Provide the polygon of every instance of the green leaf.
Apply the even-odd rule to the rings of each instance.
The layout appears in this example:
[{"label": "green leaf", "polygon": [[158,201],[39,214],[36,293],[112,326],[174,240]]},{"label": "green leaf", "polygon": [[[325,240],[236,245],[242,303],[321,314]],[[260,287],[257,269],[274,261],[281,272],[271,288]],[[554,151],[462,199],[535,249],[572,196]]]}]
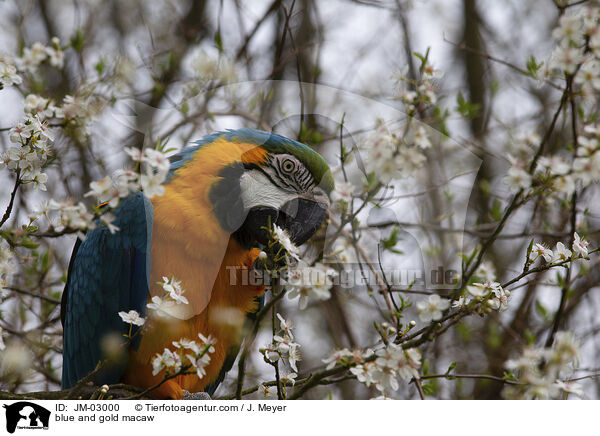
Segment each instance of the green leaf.
[{"label": "green leaf", "polygon": [[99,77],[100,76],[103,74],[106,66],[106,59],[103,57],[101,57],[94,67]]},{"label": "green leaf", "polygon": [[472,118],[476,117],[479,113],[481,109],[481,105],[471,102],[465,99],[461,91],[458,92],[457,99],[457,105],[456,109],[459,114],[465,118]]},{"label": "green leaf", "polygon": [[398,235],[399,231],[399,227],[394,227],[391,232],[389,237],[381,239],[384,249],[393,252],[397,254],[403,254],[403,252],[394,248],[398,243],[400,239]]},{"label": "green leaf", "polygon": [[545,307],[540,301],[536,299],[535,302],[535,308],[538,313],[545,319],[547,319],[548,315],[548,311]]},{"label": "green leaf", "polygon": [[75,51],[80,52],[83,50],[85,43],[85,35],[83,31],[80,28],[75,31],[75,34],[71,36],[71,38],[70,42],[71,46]]},{"label": "green leaf", "polygon": [[490,214],[493,219],[497,221],[501,220],[503,214],[503,210],[502,203],[498,198],[494,198],[491,209],[490,210]]},{"label": "green leaf", "polygon": [[217,30],[214,37],[215,44],[219,52],[223,53],[223,44],[220,30]]},{"label": "green leaf", "polygon": [[527,248],[526,257],[528,259],[530,258],[530,254],[531,254],[534,241],[534,238],[532,238]]},{"label": "green leaf", "polygon": [[434,380],[421,384],[421,386],[423,390],[423,393],[427,396],[431,396],[435,395],[438,390],[438,385],[435,380]]},{"label": "green leaf", "polygon": [[527,329],[526,329],[524,333],[524,337],[527,343],[530,345],[534,344],[536,340],[536,336],[535,335],[531,330]]},{"label": "green leaf", "polygon": [[183,101],[180,108],[181,111],[184,116],[187,116],[189,112],[189,105],[187,101]]},{"label": "green leaf", "polygon": [[421,64],[419,67],[420,74],[423,74],[423,72],[427,64],[429,55],[430,53],[430,47],[428,47],[424,56],[416,52],[413,53],[414,56],[418,58],[421,62]]},{"label": "green leaf", "polygon": [[534,55],[530,55],[526,62],[526,67],[528,72],[531,77],[536,78],[538,72],[543,65],[545,63],[543,62],[538,63]]}]

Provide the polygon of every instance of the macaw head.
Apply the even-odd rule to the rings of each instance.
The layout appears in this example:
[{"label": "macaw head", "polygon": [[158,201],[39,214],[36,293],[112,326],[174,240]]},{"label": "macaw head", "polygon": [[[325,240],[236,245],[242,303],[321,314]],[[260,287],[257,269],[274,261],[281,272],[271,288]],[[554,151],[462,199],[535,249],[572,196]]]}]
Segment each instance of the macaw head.
[{"label": "macaw head", "polygon": [[[329,167],[323,158],[308,146],[276,134],[248,129],[241,129],[209,135],[197,143],[195,147],[213,146],[238,150],[238,158],[226,163],[219,171],[209,193],[214,212],[222,228],[233,234],[243,246],[250,247],[267,243],[269,239],[268,225],[274,224],[288,231],[291,239],[297,246],[303,244],[317,231],[325,219],[329,203],[329,196],[334,187],[334,181]],[[172,171],[176,169],[185,158],[180,152],[172,164]]]}]

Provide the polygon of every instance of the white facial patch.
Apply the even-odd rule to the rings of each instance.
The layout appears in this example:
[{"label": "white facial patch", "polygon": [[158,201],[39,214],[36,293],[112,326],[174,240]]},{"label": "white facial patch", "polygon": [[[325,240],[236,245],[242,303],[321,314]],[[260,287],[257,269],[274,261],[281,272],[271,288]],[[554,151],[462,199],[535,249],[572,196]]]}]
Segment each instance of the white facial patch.
[{"label": "white facial patch", "polygon": [[255,170],[251,170],[243,173],[240,179],[241,194],[245,210],[248,210],[256,206],[260,206],[271,207],[278,210],[287,202],[299,196],[296,194],[287,192],[274,185],[262,172]]}]

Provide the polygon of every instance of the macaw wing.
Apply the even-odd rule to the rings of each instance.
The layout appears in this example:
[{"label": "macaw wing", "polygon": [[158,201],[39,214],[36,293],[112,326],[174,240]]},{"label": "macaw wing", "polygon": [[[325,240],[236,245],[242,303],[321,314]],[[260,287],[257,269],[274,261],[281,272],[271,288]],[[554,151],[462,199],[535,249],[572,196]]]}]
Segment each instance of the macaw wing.
[{"label": "macaw wing", "polygon": [[[120,358],[103,365],[101,369],[92,379],[97,384],[117,383],[126,368],[128,345],[122,343],[126,340],[124,336],[129,332],[129,326],[118,315],[119,311],[135,310],[145,317],[150,271],[150,253],[153,215],[151,202],[140,192],[125,199],[115,211],[116,219],[114,223],[120,230],[112,234],[106,226],[98,227],[87,234],[85,241],[76,244],[71,258],[67,280],[61,303],[61,318],[63,325],[63,388],[69,388],[96,368],[98,362],[105,359],[108,352]],[[137,335],[131,346],[137,347],[141,335]]]}]

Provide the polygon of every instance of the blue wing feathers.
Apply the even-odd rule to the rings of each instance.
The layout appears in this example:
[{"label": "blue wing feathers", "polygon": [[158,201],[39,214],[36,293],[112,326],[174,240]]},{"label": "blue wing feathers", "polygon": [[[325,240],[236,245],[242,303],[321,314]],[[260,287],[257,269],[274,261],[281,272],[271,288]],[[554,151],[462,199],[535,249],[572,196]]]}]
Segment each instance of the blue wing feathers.
[{"label": "blue wing feathers", "polygon": [[[63,388],[69,388],[94,369],[99,361],[103,359],[101,340],[109,334],[115,334],[119,336],[128,331],[128,327],[118,316],[119,311],[137,310],[144,317],[148,291],[152,220],[152,205],[142,193],[137,193],[123,201],[115,212],[116,218],[115,223],[121,230],[112,235],[104,225],[88,233],[85,241],[75,248],[63,297],[64,324],[63,379]],[[122,364],[112,366],[93,379],[97,384],[117,382],[126,367]],[[138,346],[139,338],[131,345]]]}]

